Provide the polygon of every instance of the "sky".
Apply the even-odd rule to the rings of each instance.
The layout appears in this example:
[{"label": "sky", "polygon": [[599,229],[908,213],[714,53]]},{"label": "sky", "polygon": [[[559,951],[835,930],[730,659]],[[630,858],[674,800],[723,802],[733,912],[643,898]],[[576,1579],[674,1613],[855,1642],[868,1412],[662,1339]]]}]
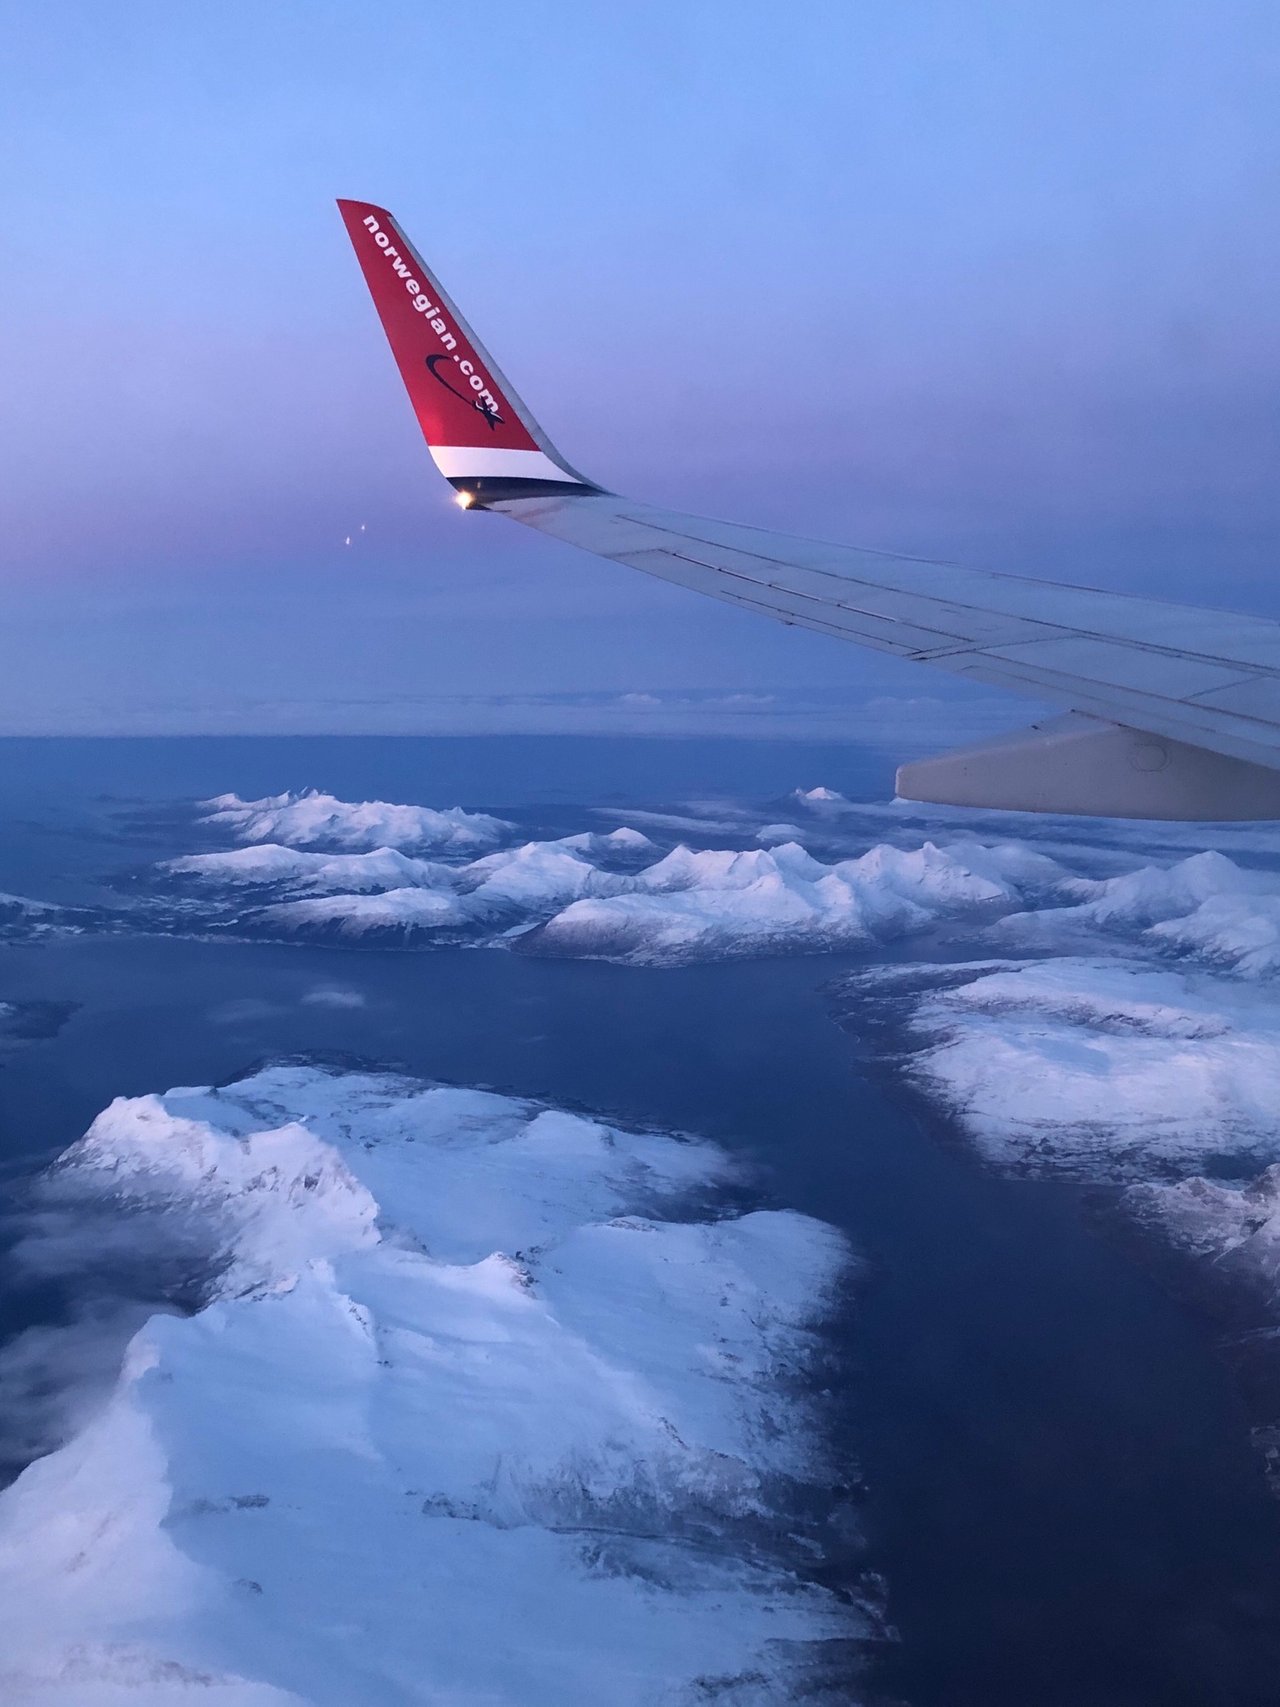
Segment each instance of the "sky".
[{"label": "sky", "polygon": [[542,728],[829,734],[1021,721],[1027,708],[680,591],[455,506],[424,452],[333,203],[345,195],[390,207],[561,449],[594,479],[639,498],[825,538],[1280,615],[1280,309],[1280,8],[1271,0],[878,0],[667,3],[220,0],[213,8],[153,0],[0,0],[0,361],[0,732],[327,731]]}]

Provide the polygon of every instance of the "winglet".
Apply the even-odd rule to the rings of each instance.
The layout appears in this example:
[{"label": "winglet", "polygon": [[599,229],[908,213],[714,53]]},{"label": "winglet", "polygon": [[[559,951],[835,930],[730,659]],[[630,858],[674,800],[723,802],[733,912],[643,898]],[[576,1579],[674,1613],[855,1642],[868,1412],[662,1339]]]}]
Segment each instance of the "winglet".
[{"label": "winglet", "polygon": [[338,205],[420,426],[435,463],[466,506],[548,494],[593,493],[601,489],[574,470],[554,448],[389,213],[376,205],[339,199]]}]

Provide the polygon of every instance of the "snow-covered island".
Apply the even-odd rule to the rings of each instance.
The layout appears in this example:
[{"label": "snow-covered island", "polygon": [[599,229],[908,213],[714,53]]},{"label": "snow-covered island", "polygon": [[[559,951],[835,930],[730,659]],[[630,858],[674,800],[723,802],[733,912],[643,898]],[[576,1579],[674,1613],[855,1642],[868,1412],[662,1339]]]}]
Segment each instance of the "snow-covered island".
[{"label": "snow-covered island", "polygon": [[730,1212],[734,1166],[716,1146],[667,1134],[634,1132],[511,1098],[389,1076],[284,1064],[232,1085],[117,1100],[45,1180],[49,1204],[103,1204],[138,1231],[177,1226],[208,1271],[202,1302],[192,1315],[156,1314],[130,1341],[118,1383],[90,1420],[0,1496],[0,1699],[65,1707],[216,1701],[230,1707],[349,1707],[356,1702],[482,1701],[496,1707],[561,1707],[565,1703],[848,1701],[849,1649],[878,1636],[875,1607],[848,1604],[816,1580],[835,1483],[809,1372],[852,1259],[835,1230],[791,1211]]},{"label": "snow-covered island", "polygon": [[1163,1271],[1202,1303],[1240,1375],[1270,1481],[1280,1495],[1280,995],[1273,976],[1280,965],[1280,838],[1246,831],[1245,852],[1270,857],[1264,867],[1208,850],[1166,863],[1140,863],[1106,878],[1067,874],[1037,907],[1005,914],[980,935],[992,958],[871,967],[843,981],[833,1000],[862,1038],[875,1037],[907,1082],[943,1112],[986,1164],[1007,1173],[1064,1178],[1114,1188],[1104,1198],[1154,1253],[1173,1259]]},{"label": "snow-covered island", "polygon": [[[1268,1218],[1280,1148],[1280,1010],[1271,982],[1280,961],[1280,837],[1263,827],[1220,828],[1207,851],[1187,826],[1084,825],[860,803],[819,786],[778,799],[767,823],[758,804],[697,801],[673,811],[638,810],[613,830],[537,838],[488,813],[290,792],[253,801],[223,794],[200,807],[205,836],[232,843],[169,859],[137,880],[144,894],[109,925],[373,948],[469,946],[664,968],[733,957],[858,951],[865,965],[836,999],[914,1089],[928,1098],[989,1167],[1128,1190],[1133,1219],[1222,1285],[1251,1271],[1250,1297],[1280,1293]],[[881,950],[915,936],[928,941],[928,962]],[[65,926],[38,913],[20,918],[22,931]]]},{"label": "snow-covered island", "polygon": [[1240,1175],[1280,1157],[1280,1008],[1270,990],[1191,968],[1121,957],[1089,958],[1067,955],[1056,958],[874,968],[845,981],[838,1004],[862,1016],[873,1003],[882,1026],[895,1015],[900,1027],[891,1040],[908,1080],[946,1110],[986,1161],[1005,1171],[1117,1182],[1175,1177],[1210,1166]]},{"label": "snow-covered island", "polygon": [[[664,966],[732,956],[867,949],[950,923],[990,952],[978,960],[869,967],[847,982],[840,1000],[885,1035],[908,1080],[948,1113],[987,1163],[1004,1169],[1167,1190],[1170,1232],[1199,1219],[1198,1250],[1218,1225],[1220,1249],[1233,1251],[1268,1187],[1253,1176],[1280,1160],[1280,1008],[1270,980],[1280,963],[1280,839],[1254,828],[1220,836],[1242,859],[1214,849],[1158,861],[1124,849],[1148,845],[1149,834],[1115,825],[1115,842],[1070,842],[1064,829],[1035,843],[964,835],[910,845],[911,829],[843,858],[816,859],[781,821],[751,832],[754,848],[661,847],[633,828],[504,846],[477,857],[422,858],[390,846],[343,854],[308,852],[273,841],[169,861],[164,877],[185,887],[186,904],[249,934],[362,943],[489,943],[526,952]],[[854,828],[875,815],[827,787],[794,791],[789,803],[804,818]],[[418,836],[412,808],[343,805],[317,796],[306,813],[341,813]],[[237,835],[263,837],[305,797],[278,796],[248,823],[237,819]],[[1155,1225],[1159,1195],[1142,1199],[1143,1222]]]},{"label": "snow-covered island", "polygon": [[295,847],[365,850],[387,845],[401,849],[471,851],[497,845],[511,827],[499,818],[454,807],[442,809],[384,802],[346,802],[317,789],[245,801],[233,792],[205,800],[203,822],[229,828],[240,841],[250,843],[272,841]]},{"label": "snow-covered island", "polygon": [[[1010,913],[1058,891],[1069,876],[1054,861],[1015,844],[964,842],[904,849],[882,843],[855,857],[824,863],[793,841],[741,850],[676,846],[665,853],[635,828],[622,826],[611,832],[529,841],[465,860],[424,859],[391,845],[338,855],[271,841],[168,860],[159,879],[184,894],[184,923],[220,926],[254,936],[416,946],[462,942],[498,944],[534,953],[659,965],[746,955],[817,952],[876,943],[927,929],[939,921]],[[268,830],[266,818],[255,820],[254,834]]]}]

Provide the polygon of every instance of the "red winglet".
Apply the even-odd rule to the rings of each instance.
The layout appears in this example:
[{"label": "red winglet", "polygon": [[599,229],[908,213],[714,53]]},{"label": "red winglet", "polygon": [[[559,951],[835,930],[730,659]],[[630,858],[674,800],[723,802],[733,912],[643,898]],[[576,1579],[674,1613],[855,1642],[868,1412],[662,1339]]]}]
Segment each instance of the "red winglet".
[{"label": "red winglet", "polygon": [[596,490],[559,457],[389,213],[373,204],[341,199],[338,204],[421,429],[438,467],[453,484],[479,499],[529,495],[549,487]]}]

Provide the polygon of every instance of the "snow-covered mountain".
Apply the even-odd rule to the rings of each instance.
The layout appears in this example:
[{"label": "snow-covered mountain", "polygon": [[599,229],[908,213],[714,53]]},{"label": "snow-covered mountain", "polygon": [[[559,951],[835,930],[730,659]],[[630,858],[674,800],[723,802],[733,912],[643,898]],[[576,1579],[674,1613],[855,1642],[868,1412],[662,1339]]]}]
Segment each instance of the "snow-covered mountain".
[{"label": "snow-covered mountain", "polygon": [[46,1188],[58,1203],[108,1201],[137,1228],[177,1222],[205,1253],[208,1287],[195,1314],[154,1316],[134,1337],[112,1396],[63,1448],[36,1462],[0,1498],[0,1696],[67,1707],[208,1700],[239,1706],[445,1700],[523,1707],[605,1698],[624,1705],[707,1700],[776,1701],[819,1684],[826,1646],[874,1636],[875,1612],[843,1604],[812,1578],[812,1514],[833,1475],[805,1383],[819,1326],[851,1261],[839,1234],[785,1209],[726,1215],[718,1201],[735,1170],[714,1145],[670,1135],[632,1132],[504,1096],[293,1064],[232,1084],[115,1101],[53,1171]]},{"label": "snow-covered mountain", "polygon": [[241,842],[279,842],[289,846],[360,850],[388,846],[405,850],[473,850],[497,844],[510,827],[500,819],[454,807],[439,809],[379,801],[356,803],[342,801],[329,794],[314,789],[245,801],[232,792],[206,800],[204,822],[230,828]]}]

